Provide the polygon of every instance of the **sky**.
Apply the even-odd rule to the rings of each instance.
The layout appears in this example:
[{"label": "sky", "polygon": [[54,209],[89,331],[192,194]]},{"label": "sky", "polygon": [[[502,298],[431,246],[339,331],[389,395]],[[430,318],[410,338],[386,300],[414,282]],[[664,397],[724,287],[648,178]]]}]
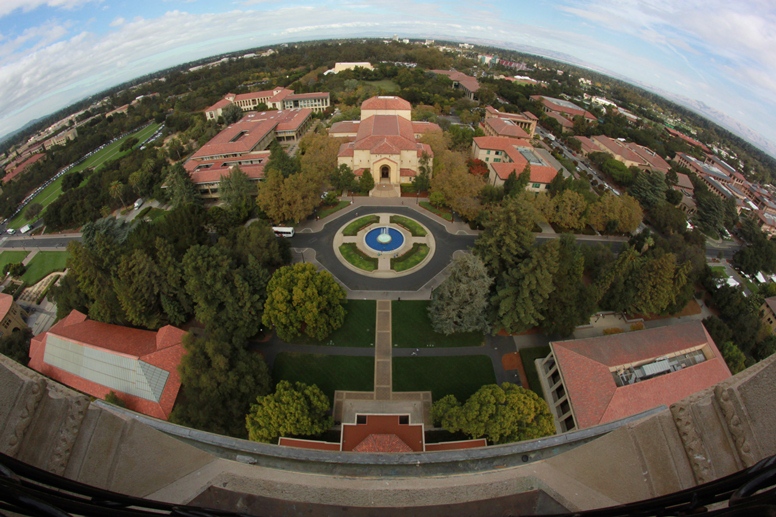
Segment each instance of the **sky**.
[{"label": "sky", "polygon": [[594,69],[606,71],[646,87],[708,107],[743,136],[776,154],[776,3],[771,0],[625,0],[371,0],[286,0],[282,2],[263,0],[0,0],[0,138],[37,118],[45,116],[79,100],[136,77],[182,63],[232,51],[286,42],[345,37],[375,37],[430,38],[463,41],[487,41],[496,46],[533,49],[545,55],[563,54]]}]

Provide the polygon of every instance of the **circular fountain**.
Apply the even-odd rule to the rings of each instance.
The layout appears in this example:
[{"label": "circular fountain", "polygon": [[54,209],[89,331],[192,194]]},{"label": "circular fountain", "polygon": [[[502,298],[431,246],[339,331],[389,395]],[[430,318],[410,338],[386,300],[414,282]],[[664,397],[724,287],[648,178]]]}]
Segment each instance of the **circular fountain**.
[{"label": "circular fountain", "polygon": [[365,242],[368,247],[377,252],[388,252],[398,250],[404,243],[404,237],[401,232],[393,228],[384,226],[372,229],[365,235]]}]

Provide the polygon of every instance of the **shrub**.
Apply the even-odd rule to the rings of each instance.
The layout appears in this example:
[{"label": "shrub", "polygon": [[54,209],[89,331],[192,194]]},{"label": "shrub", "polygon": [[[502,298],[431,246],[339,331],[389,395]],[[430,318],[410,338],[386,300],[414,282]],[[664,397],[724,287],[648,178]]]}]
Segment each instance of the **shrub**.
[{"label": "shrub", "polygon": [[603,335],[611,335],[620,333],[624,332],[623,329],[617,328],[607,328],[603,330]]}]

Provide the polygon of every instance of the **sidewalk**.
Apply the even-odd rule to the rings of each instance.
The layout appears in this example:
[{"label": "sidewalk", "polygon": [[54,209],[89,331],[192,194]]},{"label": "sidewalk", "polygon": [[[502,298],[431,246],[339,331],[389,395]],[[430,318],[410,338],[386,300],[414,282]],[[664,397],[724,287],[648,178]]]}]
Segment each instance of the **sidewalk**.
[{"label": "sidewalk", "polygon": [[479,235],[480,231],[471,229],[469,225],[459,220],[452,222],[448,221],[425,209],[420,206],[417,198],[385,198],[362,196],[341,196],[340,201],[351,201],[351,205],[323,219],[303,221],[296,226],[296,233],[315,233],[321,231],[326,224],[343,216],[357,212],[359,207],[390,206],[403,206],[412,209],[445,227],[448,233],[456,235]]}]

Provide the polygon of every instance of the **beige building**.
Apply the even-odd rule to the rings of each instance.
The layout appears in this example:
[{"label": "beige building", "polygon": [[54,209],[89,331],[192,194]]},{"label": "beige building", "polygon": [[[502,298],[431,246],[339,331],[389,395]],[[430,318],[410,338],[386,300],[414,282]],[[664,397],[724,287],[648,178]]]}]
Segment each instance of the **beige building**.
[{"label": "beige building", "polygon": [[534,136],[536,126],[538,120],[536,116],[529,112],[525,112],[520,114],[501,112],[490,106],[486,107],[485,118],[480,126],[487,136],[503,136],[517,138],[530,138]]},{"label": "beige building", "polygon": [[772,333],[776,328],[776,297],[765,298],[763,305],[760,308],[760,317],[764,325],[766,325]]},{"label": "beige building", "polygon": [[462,73],[455,70],[431,70],[432,73],[440,75],[444,75],[451,79],[453,83],[452,87],[463,91],[466,98],[473,101],[477,100],[477,94],[480,88],[480,86],[476,78]]},{"label": "beige building", "polygon": [[24,320],[27,316],[26,312],[16,304],[12,296],[8,294],[0,293],[0,337],[4,337],[13,332],[22,330],[28,328]]},{"label": "beige building", "polygon": [[391,191],[396,197],[400,196],[399,184],[412,182],[419,172],[420,162],[424,154],[428,156],[428,165],[430,171],[433,163],[433,152],[429,145],[418,142],[418,137],[425,132],[441,132],[439,126],[434,123],[411,121],[411,104],[400,97],[387,96],[369,98],[361,104],[361,121],[341,122],[333,125],[329,133],[332,137],[351,139],[350,141],[341,145],[338,156],[338,165],[347,164],[359,178],[367,169],[372,175],[376,184],[381,184],[381,191]]},{"label": "beige building", "polygon": [[545,159],[540,156],[527,140],[497,136],[474,137],[472,147],[472,158],[485,162],[489,170],[489,183],[496,186],[502,185],[513,171],[518,177],[525,169],[530,163],[530,180],[526,188],[527,191],[538,192],[545,191],[558,173]]},{"label": "beige building", "polygon": [[309,109],[316,113],[325,111],[330,105],[330,92],[318,92],[302,94],[295,94],[293,90],[281,87],[277,87],[272,90],[253,92],[242,94],[228,93],[224,98],[205,110],[207,120],[217,120],[222,114],[224,108],[231,104],[235,104],[245,111],[255,110],[262,104],[266,105],[269,110]]}]

